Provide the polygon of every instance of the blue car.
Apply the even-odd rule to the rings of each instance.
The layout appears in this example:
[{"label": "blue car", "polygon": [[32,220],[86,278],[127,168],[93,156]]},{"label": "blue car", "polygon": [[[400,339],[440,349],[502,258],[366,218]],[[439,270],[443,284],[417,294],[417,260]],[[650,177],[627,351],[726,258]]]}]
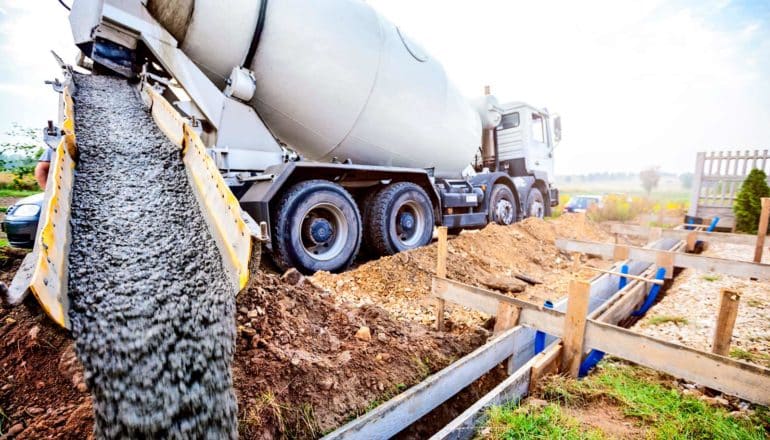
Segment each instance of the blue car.
[{"label": "blue car", "polygon": [[8,209],[5,219],[1,225],[2,231],[6,233],[9,242],[12,246],[24,248],[33,248],[43,201],[44,193],[40,193],[35,195],[24,198],[20,200]]}]

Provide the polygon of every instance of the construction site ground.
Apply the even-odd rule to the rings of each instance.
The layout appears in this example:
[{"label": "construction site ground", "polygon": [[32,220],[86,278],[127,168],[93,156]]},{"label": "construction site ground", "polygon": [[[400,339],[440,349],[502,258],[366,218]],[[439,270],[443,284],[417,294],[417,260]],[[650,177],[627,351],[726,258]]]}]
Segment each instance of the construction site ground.
[{"label": "construction site ground", "polygon": [[[635,331],[662,339],[674,341],[693,348],[709,351],[713,340],[721,290],[728,289],[741,294],[733,335],[730,356],[770,368],[770,282],[748,280],[716,273],[705,273],[690,269],[684,269],[677,277],[663,298],[647,316],[635,325]],[[754,254],[754,246],[715,243],[709,245],[702,255],[736,260],[752,261]],[[770,263],[770,255],[764,254],[763,263]]]},{"label": "construction site ground", "polygon": [[[436,243],[420,249],[363,263],[342,274],[319,273],[307,279],[292,272],[283,277],[265,264],[250,288],[237,296],[237,341],[233,375],[239,406],[239,427],[241,438],[315,438],[370,410],[480,346],[491,336],[491,317],[455,307],[447,308],[448,333],[435,332],[435,300],[430,297],[430,278],[435,274]],[[0,419],[3,434],[16,438],[89,438],[93,424],[90,396],[69,335],[52,324],[29,297],[22,307],[0,309]],[[546,221],[531,219],[510,227],[491,226],[481,231],[467,231],[449,240],[448,278],[478,286],[492,288],[536,303],[564,296],[574,272],[587,279],[596,274],[553,246],[557,237],[611,242],[612,236],[581,216],[569,216]],[[502,369],[494,370],[403,433],[401,438],[424,438],[444,425],[505,377]],[[9,283],[25,252],[2,247],[0,281]],[[515,275],[523,275],[543,283],[534,286],[516,280]],[[604,267],[611,263],[597,259],[581,263]]]},{"label": "construction site ground", "polygon": [[770,413],[767,408],[752,406],[733,398],[722,396],[701,388],[697,388],[656,371],[628,364],[617,359],[609,358],[600,363],[590,376],[580,380],[570,379],[563,376],[550,376],[541,380],[533,394],[521,402],[487,410],[485,422],[478,430],[477,439],[524,439],[533,438],[570,440],[627,439],[731,439],[762,440],[770,436]]}]

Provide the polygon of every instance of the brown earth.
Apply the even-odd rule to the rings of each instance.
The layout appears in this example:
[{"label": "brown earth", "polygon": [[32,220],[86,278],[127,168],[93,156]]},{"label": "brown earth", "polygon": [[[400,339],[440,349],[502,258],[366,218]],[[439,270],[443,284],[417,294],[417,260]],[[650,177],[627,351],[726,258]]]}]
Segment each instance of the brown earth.
[{"label": "brown earth", "polygon": [[[255,281],[256,286],[240,294],[237,301],[239,330],[234,368],[234,379],[239,402],[241,438],[248,439],[315,437],[370,409],[469,352],[485,341],[486,333],[442,334],[420,326],[393,321],[383,310],[373,306],[354,308],[337,306],[328,296],[303,280],[297,287],[281,281],[277,275],[262,272]],[[90,398],[83,382],[82,369],[74,356],[73,345],[67,334],[49,321],[29,297],[23,306],[0,311],[0,354],[2,373],[0,380],[0,408],[5,412],[1,431],[6,434],[11,429],[21,438],[81,439],[90,436],[93,424]],[[2,277],[8,281],[22,259],[16,258],[3,269]],[[370,339],[361,333],[356,337],[362,327],[368,327]]]},{"label": "brown earth", "polygon": [[[434,272],[436,245],[364,264],[342,275],[319,274],[309,280],[296,276],[287,283],[269,271],[261,271],[250,288],[237,297],[238,336],[233,378],[239,401],[240,435],[246,439],[316,437],[373,408],[483,344],[489,335],[488,317],[458,309],[448,311],[453,332],[441,333],[431,330],[434,312],[429,296],[430,278]],[[52,324],[29,297],[23,307],[0,309],[0,405],[3,434],[11,430],[20,438],[89,438],[93,423],[89,395],[68,334]],[[609,236],[590,223],[584,225],[579,217],[567,216],[553,221],[529,220],[511,227],[492,226],[480,231],[465,232],[449,241],[449,277],[478,286],[495,285],[519,272],[544,282],[538,286],[528,286],[516,296],[539,302],[545,298],[556,299],[564,294],[574,266],[570,256],[560,253],[552,244],[557,236],[605,241]],[[444,425],[502,379],[502,373],[493,371],[403,434],[402,438],[423,438],[434,427]],[[0,260],[0,281],[9,282],[25,253],[4,248]]]},{"label": "brown earth", "polygon": [[[480,231],[466,231],[448,241],[447,278],[480,287],[493,288],[503,279],[508,283],[513,282],[525,291],[511,294],[522,299],[540,303],[546,299],[555,300],[564,296],[573,273],[583,277],[590,277],[597,274],[583,268],[575,272],[574,257],[563,253],[553,245],[557,237],[598,241],[610,241],[610,235],[581,215],[568,214],[552,220],[528,219],[512,226],[491,225]],[[311,278],[313,283],[333,294],[335,301],[357,305],[374,304],[384,308],[399,320],[435,325],[435,300],[430,296],[431,278],[435,274],[437,243],[429,246],[368,262],[342,274],[318,273]],[[458,333],[483,324],[488,317],[477,312],[450,307],[447,311],[447,327]],[[513,278],[517,274],[524,274],[543,283],[531,287]],[[590,261],[592,266],[607,266],[608,262]]]}]

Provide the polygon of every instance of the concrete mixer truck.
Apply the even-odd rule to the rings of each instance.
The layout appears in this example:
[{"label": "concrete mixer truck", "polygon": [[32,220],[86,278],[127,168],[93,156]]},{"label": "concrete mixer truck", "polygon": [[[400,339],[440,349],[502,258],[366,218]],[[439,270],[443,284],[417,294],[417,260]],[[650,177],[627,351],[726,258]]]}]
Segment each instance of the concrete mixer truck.
[{"label": "concrete mixer truck", "polygon": [[436,224],[448,227],[452,233],[496,223],[507,225],[526,217],[547,215],[558,202],[558,191],[552,185],[554,147],[561,139],[560,119],[544,109],[517,102],[502,104],[488,92],[477,100],[467,101],[449,81],[441,64],[417,43],[361,0],[75,0],[69,13],[73,36],[83,55],[80,63],[98,73],[119,74],[137,82],[144,94],[150,89],[163,96],[199,133],[226,182],[248,214],[269,226],[268,246],[275,262],[282,268],[296,267],[304,273],[345,270],[363,248],[376,255],[387,255],[429,244]]}]

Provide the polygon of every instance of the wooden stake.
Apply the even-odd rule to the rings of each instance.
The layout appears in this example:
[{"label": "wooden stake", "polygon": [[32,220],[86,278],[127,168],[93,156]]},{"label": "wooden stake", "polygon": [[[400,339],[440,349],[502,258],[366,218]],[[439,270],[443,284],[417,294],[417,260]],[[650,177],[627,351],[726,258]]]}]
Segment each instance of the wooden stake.
[{"label": "wooden stake", "polygon": [[686,250],[689,252],[694,252],[696,247],[697,239],[697,232],[689,232],[686,238]]},{"label": "wooden stake", "polygon": [[663,267],[666,271],[665,275],[665,279],[673,279],[674,263],[674,257],[672,253],[668,252],[659,252],[656,256],[656,263],[659,267]]},{"label": "wooden stake", "polygon": [[498,309],[496,316],[496,321],[493,334],[496,335],[516,326],[518,322],[520,314],[520,308],[505,302],[499,302]]},{"label": "wooden stake", "polygon": [[564,334],[563,339],[564,345],[561,366],[561,371],[565,372],[573,377],[577,377],[582,359],[586,322],[589,303],[590,283],[578,280],[571,280],[569,287],[569,293],[566,314],[564,324]]},{"label": "wooden stake", "polygon": [[761,214],[758,228],[757,239],[755,248],[754,261],[756,263],[761,263],[766,234],[768,229],[768,224],[770,216],[770,198],[761,198]]},{"label": "wooden stake", "polygon": [[740,297],[740,293],[726,289],[722,289],[717,320],[712,348],[713,353],[723,356],[728,356],[730,348],[733,331],[737,316]]},{"label": "wooden stake", "polygon": [[[446,278],[448,249],[448,228],[444,226],[438,228],[437,264],[436,269],[436,276],[442,278]],[[437,331],[444,331],[445,300],[439,298],[437,301]]]}]

